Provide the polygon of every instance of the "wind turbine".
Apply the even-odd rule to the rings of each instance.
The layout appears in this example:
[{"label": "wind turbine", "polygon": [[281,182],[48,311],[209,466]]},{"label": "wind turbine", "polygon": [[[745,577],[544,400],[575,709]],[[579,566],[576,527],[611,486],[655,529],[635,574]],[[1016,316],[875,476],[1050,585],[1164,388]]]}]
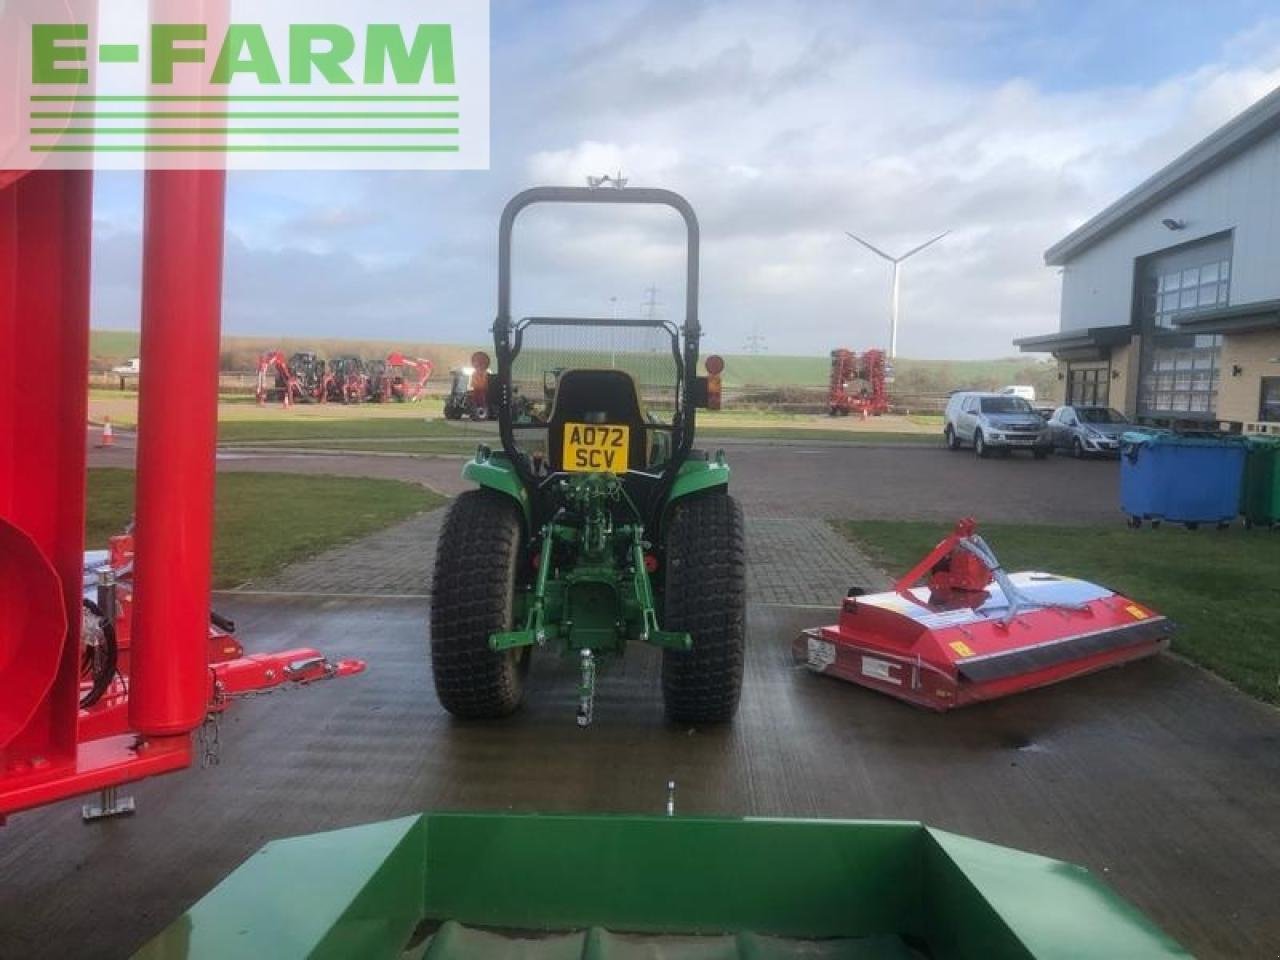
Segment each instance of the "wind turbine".
[{"label": "wind turbine", "polygon": [[950,233],[949,229],[896,258],[876,247],[867,241],[847,231],[846,235],[872,252],[892,264],[892,288],[890,314],[891,329],[887,357],[890,362],[895,358],[899,317],[901,264],[908,259],[941,239]]}]

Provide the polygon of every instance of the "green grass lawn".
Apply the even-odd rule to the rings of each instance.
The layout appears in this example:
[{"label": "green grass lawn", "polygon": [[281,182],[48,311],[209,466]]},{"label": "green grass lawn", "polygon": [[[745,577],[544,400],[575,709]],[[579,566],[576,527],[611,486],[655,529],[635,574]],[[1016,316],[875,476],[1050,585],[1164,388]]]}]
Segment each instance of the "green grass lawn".
[{"label": "green grass lawn", "polygon": [[495,428],[466,421],[452,423],[437,419],[429,420],[424,417],[339,417],[330,418],[283,416],[277,419],[224,419],[219,422],[218,441],[223,444],[331,440],[361,440],[445,438],[497,436]]},{"label": "green grass lawn", "polygon": [[[267,441],[263,444],[273,448],[432,455],[469,455],[475,452],[477,445],[482,442],[496,448],[500,442],[495,434],[476,432],[469,435],[454,430],[453,435],[439,435],[423,437],[360,437],[357,430],[348,430],[345,435],[331,438],[315,437],[308,439],[293,438]],[[882,443],[939,444],[938,438],[932,435],[887,432],[790,429],[783,430],[764,427],[748,428],[716,428],[698,431],[698,443],[701,447],[711,449],[719,442],[754,440],[829,441],[854,444]],[[244,441],[241,445],[253,445],[253,441]]]},{"label": "green grass lawn", "polygon": [[[394,480],[245,472],[220,474],[217,480],[215,540],[213,555],[215,588],[234,587],[247,581],[265,578],[290,563],[376,531],[412,515],[441,505],[445,498],[417,485]],[[134,472],[121,469],[90,469],[86,529],[88,548],[104,548],[108,537],[123,530],[133,512]]]},{"label": "green grass lawn", "polygon": [[370,439],[350,438],[299,440],[292,440],[269,443],[270,449],[291,450],[332,451],[358,453],[386,453],[446,456],[469,456],[475,453],[478,445],[483,442],[495,449],[499,445],[496,437],[485,438],[477,436],[472,438],[461,437],[457,438],[443,437]]},{"label": "green grass lawn", "polygon": [[[219,425],[219,442],[224,445],[261,445],[286,448],[437,454],[472,453],[479,442],[498,444],[495,423],[450,422],[422,417],[345,417],[338,415],[333,418],[293,417],[222,420]],[[716,439],[749,439],[869,443],[898,442],[939,444],[937,433],[915,433],[886,430],[857,430],[803,426],[795,417],[723,413],[697,429],[702,445],[713,445]]]},{"label": "green grass lawn", "polygon": [[[1131,531],[1121,526],[1054,526],[1019,524],[984,524],[980,530],[1008,570],[1040,569],[1098,582],[1150,605],[1179,624],[1172,649],[1229,680],[1245,692],[1271,703],[1280,704],[1280,580],[1280,534],[1236,528],[1226,531],[1168,529]],[[868,551],[873,560],[892,573],[905,572],[949,531],[945,525],[925,522],[841,521],[838,528]]]}]

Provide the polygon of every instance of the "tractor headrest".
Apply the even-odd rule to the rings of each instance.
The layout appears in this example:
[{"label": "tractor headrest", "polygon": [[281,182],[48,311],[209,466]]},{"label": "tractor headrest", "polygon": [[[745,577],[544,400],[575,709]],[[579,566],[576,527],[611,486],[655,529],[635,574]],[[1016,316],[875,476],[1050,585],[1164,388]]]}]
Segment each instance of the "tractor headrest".
[{"label": "tractor headrest", "polygon": [[553,424],[569,422],[608,423],[643,426],[644,422],[637,386],[633,376],[625,371],[610,369],[572,369],[561,372],[556,385],[554,404],[550,419]]},{"label": "tractor headrest", "polygon": [[625,371],[613,369],[569,369],[560,373],[556,384],[552,410],[549,418],[548,450],[553,469],[560,469],[562,463],[564,424],[572,423],[625,425],[630,428],[629,461],[630,469],[643,469],[647,461],[646,451],[647,433],[637,385],[633,376]]}]

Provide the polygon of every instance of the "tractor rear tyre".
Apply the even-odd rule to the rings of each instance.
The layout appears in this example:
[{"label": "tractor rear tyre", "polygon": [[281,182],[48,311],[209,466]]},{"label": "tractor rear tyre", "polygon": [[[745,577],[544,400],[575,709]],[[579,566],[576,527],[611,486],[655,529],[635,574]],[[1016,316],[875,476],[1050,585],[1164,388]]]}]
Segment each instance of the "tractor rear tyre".
[{"label": "tractor rear tyre", "polygon": [[689,632],[694,643],[690,651],[664,650],[662,676],[665,713],[671,722],[688,725],[730,721],[737,711],[743,677],[746,625],[745,542],[743,518],[739,504],[727,494],[711,493],[680,500],[673,507],[667,530],[663,630]]},{"label": "tractor rear tyre", "polygon": [[522,521],[516,504],[506,495],[483,489],[460,494],[449,508],[437,548],[432,588],[430,654],[435,687],[440,704],[453,715],[465,719],[486,719],[507,716],[520,707],[530,660],[530,647],[498,652],[489,649],[490,634],[513,629],[518,570],[522,551]]}]

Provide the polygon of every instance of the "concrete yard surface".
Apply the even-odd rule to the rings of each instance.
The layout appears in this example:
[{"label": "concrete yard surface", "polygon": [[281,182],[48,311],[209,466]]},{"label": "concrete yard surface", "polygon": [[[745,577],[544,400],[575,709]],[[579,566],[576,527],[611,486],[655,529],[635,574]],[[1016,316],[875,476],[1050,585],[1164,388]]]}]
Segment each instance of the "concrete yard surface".
[{"label": "concrete yard surface", "polygon": [[792,665],[788,647],[797,630],[823,621],[823,611],[754,604],[750,608],[750,649],[741,713],[731,726],[703,729],[675,728],[663,722],[656,651],[637,646],[602,676],[593,727],[581,731],[574,723],[576,672],[548,651],[536,656],[524,710],[504,722],[468,723],[452,720],[435,701],[426,655],[426,609],[423,600],[285,598],[221,595],[219,606],[238,621],[251,652],[310,643],[332,655],[367,657],[368,673],[301,691],[282,692],[237,704],[221,725],[222,763],[135,785],[136,817],[84,826],[72,801],[15,816],[0,834],[0,958],[126,957],[269,840],[425,810],[661,812],[674,779],[678,814],[915,819],[975,837],[1085,864],[1200,957],[1272,956],[1280,947],[1275,881],[1280,873],[1280,727],[1275,712],[1169,655],[1006,700],[944,715],[931,714]]}]

